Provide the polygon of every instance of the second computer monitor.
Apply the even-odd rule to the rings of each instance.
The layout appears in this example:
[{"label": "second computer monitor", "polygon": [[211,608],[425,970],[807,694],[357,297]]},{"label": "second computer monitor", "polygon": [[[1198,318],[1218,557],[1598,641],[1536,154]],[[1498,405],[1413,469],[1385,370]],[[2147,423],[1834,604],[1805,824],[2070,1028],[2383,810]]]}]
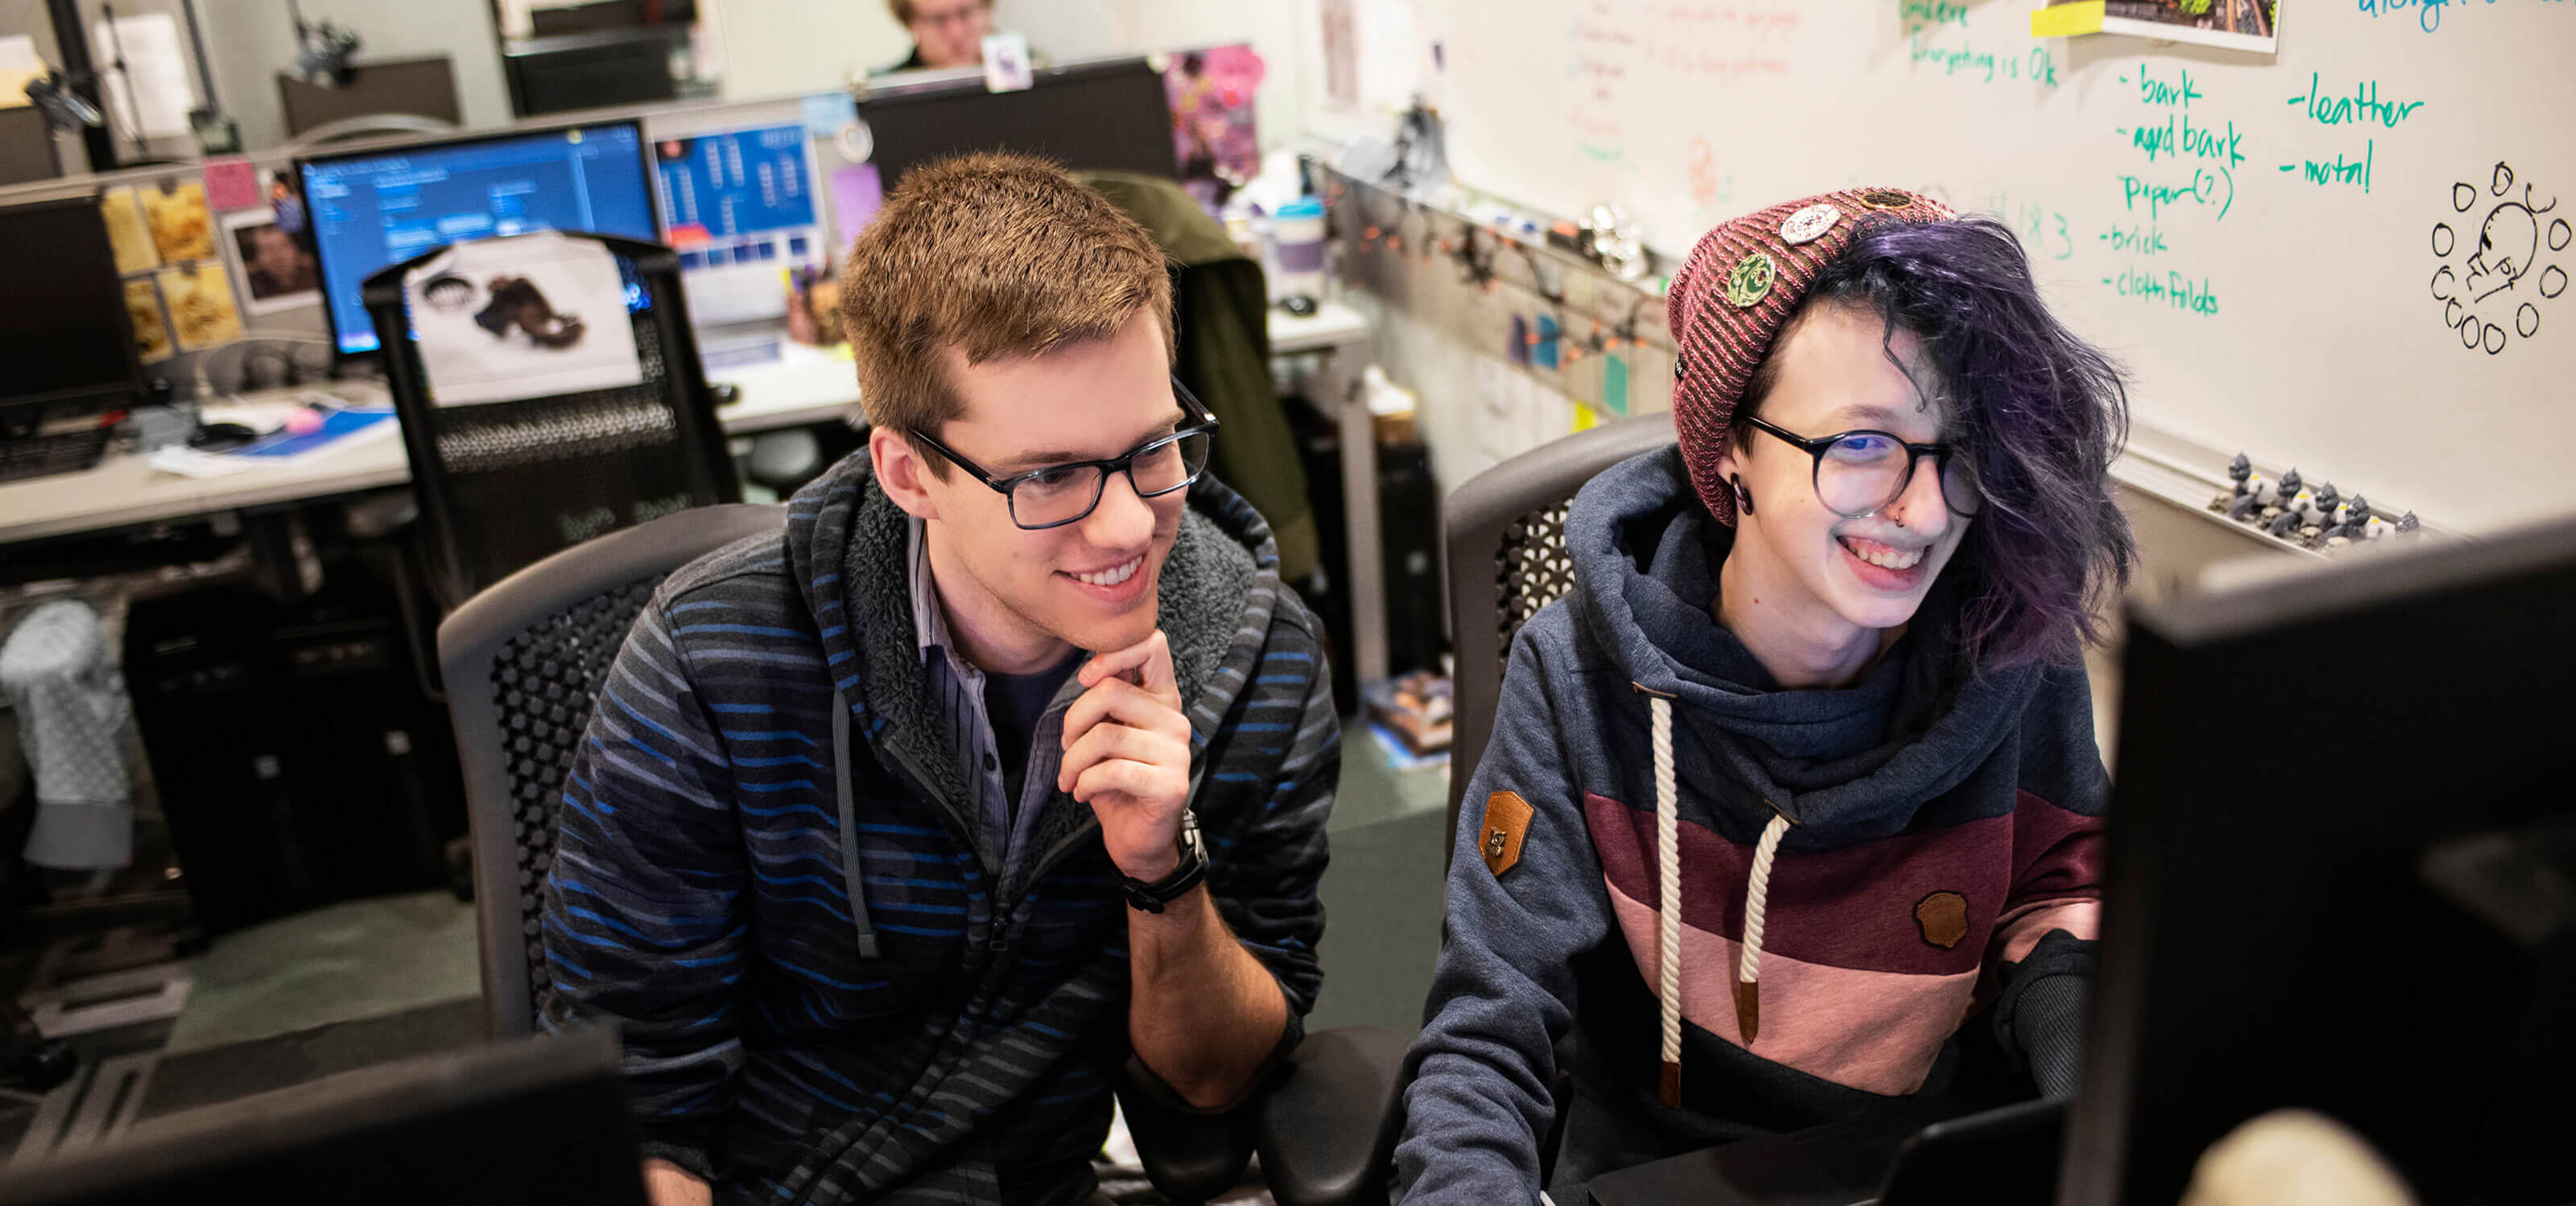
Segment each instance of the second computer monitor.
[{"label": "second computer monitor", "polygon": [[336,347],[344,355],[372,354],[382,346],[360,296],[363,281],[378,270],[450,243],[551,229],[577,230],[650,241],[657,235],[639,128],[631,120],[398,147],[311,159],[300,164]]},{"label": "second computer monitor", "polygon": [[672,115],[649,119],[646,132],[653,156],[656,189],[666,242],[679,253],[692,320],[702,328],[779,321],[786,313],[789,269],[820,266],[827,258],[810,135],[796,106]]}]

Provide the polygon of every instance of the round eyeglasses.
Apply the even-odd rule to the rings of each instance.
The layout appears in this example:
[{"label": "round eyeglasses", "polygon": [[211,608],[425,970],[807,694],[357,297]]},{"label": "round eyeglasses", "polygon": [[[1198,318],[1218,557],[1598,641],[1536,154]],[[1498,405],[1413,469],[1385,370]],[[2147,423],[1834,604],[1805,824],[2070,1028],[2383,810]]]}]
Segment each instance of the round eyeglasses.
[{"label": "round eyeglasses", "polygon": [[1848,519],[1872,515],[1897,501],[1912,482],[1917,463],[1926,456],[1934,459],[1943,501],[1953,513],[1964,517],[1976,515],[1982,498],[1971,459],[1949,443],[1910,443],[1891,433],[1877,430],[1854,430],[1821,437],[1802,437],[1757,417],[1747,417],[1751,425],[1809,453],[1814,461],[1812,480],[1818,498],[1828,510]]}]

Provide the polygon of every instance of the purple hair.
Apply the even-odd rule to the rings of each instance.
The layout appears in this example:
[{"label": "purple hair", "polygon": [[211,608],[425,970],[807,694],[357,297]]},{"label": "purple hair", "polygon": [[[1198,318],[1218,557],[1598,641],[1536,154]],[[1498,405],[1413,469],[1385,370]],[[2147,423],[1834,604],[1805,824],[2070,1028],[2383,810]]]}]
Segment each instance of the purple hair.
[{"label": "purple hair", "polygon": [[[1863,230],[1840,255],[1823,266],[1801,309],[1823,301],[1870,306],[1887,322],[1889,344],[1900,327],[1918,336],[1937,382],[1915,382],[1929,398],[1945,387],[1959,426],[1958,442],[1973,461],[1984,499],[1964,541],[1962,565],[1971,575],[1960,620],[1961,655],[1968,665],[2074,661],[2101,634],[2100,607],[2112,590],[2127,583],[2136,550],[2128,522],[2111,497],[2108,468],[2127,431],[2127,402],[2121,371],[2111,359],[2057,322],[2041,299],[2022,248],[2009,228],[1989,218],[1935,222],[1880,221]],[[1750,416],[1777,375],[1773,358],[1749,382],[1741,415]],[[1888,357],[1912,378],[1913,373],[1890,347]]]}]

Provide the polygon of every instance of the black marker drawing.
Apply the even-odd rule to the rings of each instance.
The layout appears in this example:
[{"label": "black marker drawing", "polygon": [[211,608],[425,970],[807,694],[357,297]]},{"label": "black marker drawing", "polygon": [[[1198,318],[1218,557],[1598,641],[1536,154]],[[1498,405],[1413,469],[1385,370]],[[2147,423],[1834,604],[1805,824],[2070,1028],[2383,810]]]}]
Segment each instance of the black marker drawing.
[{"label": "black marker drawing", "polygon": [[[2464,348],[2500,355],[2515,337],[2531,339],[2542,327],[2540,303],[2556,299],[2566,290],[2567,272],[2552,260],[2576,235],[2567,218],[2555,215],[2559,202],[2554,195],[2542,202],[2533,184],[2519,183],[2509,163],[2497,162],[2485,190],[2465,181],[2453,184],[2451,202],[2459,223],[2438,222],[2431,232],[2431,248],[2438,262],[2430,282],[2432,296],[2443,304],[2443,325],[2457,334]],[[2455,264],[2451,257],[2465,250],[2465,256]]]}]

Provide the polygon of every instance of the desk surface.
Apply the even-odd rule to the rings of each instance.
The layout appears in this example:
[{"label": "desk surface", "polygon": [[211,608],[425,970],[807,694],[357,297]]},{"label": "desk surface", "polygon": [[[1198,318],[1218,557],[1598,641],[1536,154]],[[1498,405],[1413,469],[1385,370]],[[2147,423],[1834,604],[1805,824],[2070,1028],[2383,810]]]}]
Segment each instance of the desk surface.
[{"label": "desk surface", "polygon": [[[396,432],[363,434],[347,447],[295,464],[257,467],[222,477],[199,479],[154,470],[141,455],[111,455],[91,470],[0,484],[0,542],[23,541],[224,511],[259,507],[404,484],[409,480],[407,457]],[[743,434],[839,418],[857,401],[850,363],[833,352],[790,345],[781,360],[710,374],[710,381],[738,386],[742,400],[718,410],[727,433]],[[343,382],[329,390],[359,405],[388,405],[384,389],[375,383]]]},{"label": "desk surface", "polygon": [[[142,456],[114,455],[89,471],[0,484],[0,543],[40,539],[210,513],[273,505],[404,484],[409,480],[407,459],[400,439],[390,430],[316,459],[286,466],[264,466],[217,478],[195,479],[153,470]],[[735,385],[740,399],[718,410],[728,434],[746,434],[843,418],[858,402],[853,367],[841,352],[786,344],[779,360],[709,372],[710,383]],[[1273,309],[1269,322],[1274,351],[1283,355],[1345,346],[1368,339],[1367,319],[1348,305],[1329,301],[1313,316],[1298,318]],[[371,383],[339,383],[330,389],[358,404],[386,405],[383,388]]]}]

